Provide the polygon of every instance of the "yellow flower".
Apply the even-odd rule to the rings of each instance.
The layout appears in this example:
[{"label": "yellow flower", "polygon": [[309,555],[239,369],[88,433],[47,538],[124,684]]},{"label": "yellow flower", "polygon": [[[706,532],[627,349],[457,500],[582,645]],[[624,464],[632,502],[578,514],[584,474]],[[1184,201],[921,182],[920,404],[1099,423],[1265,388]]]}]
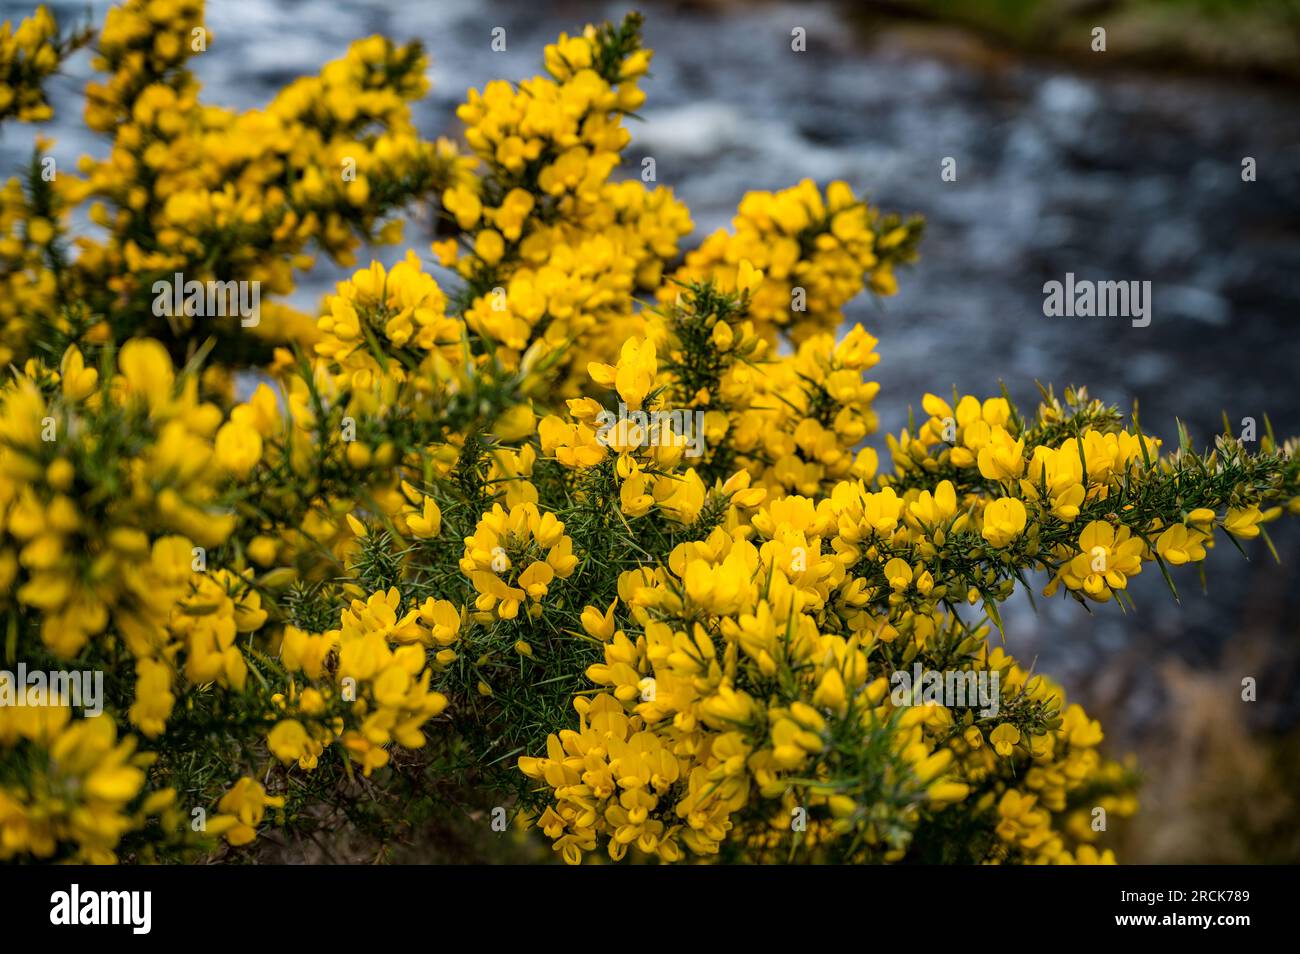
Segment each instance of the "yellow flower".
[{"label": "yellow flower", "polygon": [[254,779],[245,776],[240,778],[236,783],[218,802],[218,814],[209,820],[207,829],[211,834],[224,835],[229,844],[236,847],[250,843],[255,839],[257,826],[261,824],[267,807],[283,807],[285,799],[281,796],[268,796],[262,785]]},{"label": "yellow flower", "polygon": [[618,365],[614,367],[593,362],[587,367],[592,378],[598,384],[616,389],[629,410],[639,410],[654,381],[657,369],[656,349],[653,341],[630,338],[623,344]]},{"label": "yellow flower", "polygon": [[1245,539],[1251,539],[1257,537],[1261,532],[1258,525],[1264,517],[1257,504],[1242,508],[1229,508],[1223,520],[1224,529],[1235,536]]},{"label": "yellow flower", "polygon": [[499,232],[490,229],[479,232],[476,238],[474,249],[476,255],[488,264],[495,264],[503,257],[505,250],[504,240]]},{"label": "yellow flower", "polygon": [[430,628],[434,640],[438,645],[447,646],[453,643],[458,639],[461,622],[461,611],[448,600],[436,600],[430,596],[420,608],[419,614],[423,623]]},{"label": "yellow flower", "polygon": [[979,448],[977,459],[979,471],[986,478],[993,480],[1017,480],[1025,471],[1025,462],[1023,457],[1024,439],[1013,441],[1009,434],[999,426],[994,426],[989,441]]},{"label": "yellow flower", "polygon": [[1195,529],[1190,529],[1182,524],[1172,524],[1156,539],[1156,552],[1173,566],[1203,560],[1206,554],[1205,545],[1206,535]]},{"label": "yellow flower", "polygon": [[298,720],[289,719],[277,723],[268,736],[268,746],[272,753],[283,763],[295,762],[302,758],[306,751],[308,740],[307,732]]},{"label": "yellow flower", "polygon": [[1127,578],[1140,573],[1145,544],[1138,538],[1132,536],[1128,527],[1122,526],[1117,529],[1104,521],[1093,521],[1080,533],[1079,544],[1080,552],[1059,570],[1059,576],[1070,589],[1080,590],[1093,599],[1104,602],[1111,598],[1113,590],[1127,588]]},{"label": "yellow flower", "polygon": [[930,528],[934,528],[956,515],[957,501],[953,484],[948,480],[943,480],[938,485],[932,495],[930,491],[922,491],[915,500],[908,505],[908,511],[913,519]]},{"label": "yellow flower", "polygon": [[630,517],[637,517],[642,516],[649,512],[654,506],[654,497],[646,491],[650,485],[650,479],[638,471],[628,476],[622,483],[620,487],[620,507],[623,513]]},{"label": "yellow flower", "polygon": [[432,497],[424,497],[422,510],[418,515],[413,513],[407,515],[406,520],[407,527],[414,536],[420,539],[429,539],[437,537],[441,530],[441,511]]},{"label": "yellow flower", "polygon": [[61,361],[62,387],[63,394],[71,401],[78,402],[90,396],[98,387],[98,370],[86,367],[80,350],[74,345],[68,348]]},{"label": "yellow flower", "polygon": [[261,458],[263,446],[261,436],[254,428],[231,421],[225,424],[217,433],[215,447],[217,458],[223,467],[238,477],[246,477]]},{"label": "yellow flower", "polygon": [[287,626],[284,632],[281,644],[281,659],[285,667],[291,672],[300,670],[312,679],[318,679],[322,676],[328,656],[336,647],[339,634],[312,635],[293,626]]},{"label": "yellow flower", "polygon": [[572,540],[564,534],[564,525],[549,513],[542,514],[534,504],[525,502],[513,506],[507,511],[498,503],[481,518],[472,537],[465,538],[465,549],[459,565],[479,594],[474,606],[483,614],[492,613],[504,619],[514,619],[524,600],[532,601],[538,611],[554,577],[568,578],[578,563],[572,552]]},{"label": "yellow flower", "polygon": [[159,342],[151,339],[133,339],[122,346],[118,360],[122,383],[130,394],[144,396],[152,410],[161,409],[170,398],[174,379],[174,370],[167,352]]},{"label": "yellow flower", "polygon": [[603,613],[596,607],[588,606],[583,609],[580,620],[584,630],[593,637],[606,643],[613,638],[615,631],[614,610],[618,602],[616,598]]},{"label": "yellow flower", "polygon": [[833,668],[827,670],[822,676],[813,695],[813,704],[820,706],[842,713],[846,707],[847,701],[843,679],[838,670]]},{"label": "yellow flower", "polygon": [[258,566],[266,567],[274,563],[279,549],[277,542],[274,538],[264,535],[259,535],[248,542],[247,551],[249,556]]},{"label": "yellow flower", "polygon": [[984,512],[984,528],[981,535],[994,547],[1006,547],[1024,531],[1027,519],[1027,512],[1022,502],[1015,498],[1006,497],[994,500],[987,505]]},{"label": "yellow flower", "polygon": [[908,563],[900,558],[894,556],[884,565],[884,573],[889,586],[896,592],[901,592],[907,589],[912,581],[912,569]]},{"label": "yellow flower", "polygon": [[171,691],[173,676],[171,668],[166,664],[157,660],[145,658],[137,661],[136,666],[137,677],[134,701],[129,709],[129,719],[146,737],[154,738],[164,731],[176,698]]},{"label": "yellow flower", "polygon": [[536,427],[536,417],[531,406],[525,402],[513,406],[500,415],[492,424],[492,430],[501,441],[509,442],[520,441],[532,435]]},{"label": "yellow flower", "polygon": [[1008,723],[1002,723],[990,733],[989,740],[999,756],[1007,757],[1011,755],[1015,746],[1021,741],[1021,733],[1015,726]]},{"label": "yellow flower", "polygon": [[477,195],[462,187],[456,186],[445,191],[443,195],[443,207],[455,216],[458,227],[464,230],[471,228],[477,223],[482,212],[482,207]]}]

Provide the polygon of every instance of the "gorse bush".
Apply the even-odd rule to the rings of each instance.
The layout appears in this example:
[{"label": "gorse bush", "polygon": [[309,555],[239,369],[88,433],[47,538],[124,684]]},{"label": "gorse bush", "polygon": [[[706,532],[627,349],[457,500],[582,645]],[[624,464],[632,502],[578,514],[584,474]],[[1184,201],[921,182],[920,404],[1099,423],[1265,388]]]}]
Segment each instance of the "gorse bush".
[{"label": "gorse bush", "polygon": [[[1228,433],[1199,454],[1183,432],[1172,450],[1079,389],[1024,413],[1005,396],[924,396],[921,415],[887,441],[891,467],[864,440],[876,430],[875,339],[859,325],[837,340],[844,304],[858,293],[894,294],[898,268],[915,258],[921,225],[867,205],[842,181],[745,195],[732,226],[683,253],[691,217],[669,189],[616,179],[650,59],[634,17],[560,38],[544,52],[545,75],[470,91],[459,112],[467,148],[421,140],[408,109],[425,88],[423,51],[374,36],[246,114],[202,104],[188,62],[212,44],[195,0],[152,0],[113,8],[95,39],[85,123],[111,141],[107,157],[51,176],[39,142],[28,172],[0,192],[0,354],[15,369],[0,393],[0,626],[6,670],[103,672],[103,715],[91,717],[52,692],[42,701],[9,674],[10,703],[0,707],[0,859],[111,862],[233,857],[272,828],[293,840],[347,824],[391,847],[432,811],[457,812],[490,839],[505,821],[538,831],[568,863],[597,852],[616,860],[1111,862],[1093,819],[1133,813],[1136,770],[1102,756],[1100,724],[999,647],[999,605],[1024,585],[1084,603],[1124,602],[1133,575],[1201,561],[1216,542],[1264,536],[1263,523],[1300,505],[1295,446],[1264,438],[1253,455]],[[63,37],[46,12],[0,35],[0,117],[47,118],[40,82],[88,36]],[[310,318],[279,301],[321,252],[347,264],[364,241],[400,241],[402,214],[433,209],[431,255],[360,268]],[[217,314],[191,284],[259,288],[257,313]]]}]

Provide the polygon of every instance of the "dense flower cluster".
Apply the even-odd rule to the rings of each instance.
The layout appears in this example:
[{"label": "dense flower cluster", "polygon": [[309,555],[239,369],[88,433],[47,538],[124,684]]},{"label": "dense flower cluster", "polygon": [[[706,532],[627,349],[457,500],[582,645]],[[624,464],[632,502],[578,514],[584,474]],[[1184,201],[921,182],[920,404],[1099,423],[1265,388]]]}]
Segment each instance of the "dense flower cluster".
[{"label": "dense flower cluster", "polygon": [[[6,836],[12,824],[17,848],[45,858],[69,843],[83,860],[109,860],[121,835],[141,827],[176,795],[170,785],[146,792],[144,768],[163,766],[182,752],[134,753],[141,738],[165,747],[170,737],[206,706],[235,705],[270,726],[270,750],[278,756],[293,748],[280,717],[289,707],[310,717],[316,749],[338,737],[368,773],[388,760],[385,745],[421,746],[420,726],[446,706],[446,697],[431,690],[421,645],[390,651],[389,642],[409,642],[384,594],[342,613],[342,630],[324,634],[339,657],[331,676],[342,689],[294,686],[300,667],[309,681],[323,678],[321,664],[304,667],[297,630],[282,633],[282,664],[268,669],[251,638],[264,633],[268,617],[252,567],[218,566],[236,521],[230,483],[242,469],[243,448],[228,435],[247,425],[239,413],[224,423],[219,407],[199,400],[196,376],[177,372],[161,343],[133,338],[117,351],[117,373],[102,376],[72,346],[56,370],[33,363],[0,393],[0,602],[28,666],[94,668],[111,674],[106,694],[121,715],[121,741],[111,718],[70,719],[68,706],[0,707],[5,747],[19,746],[24,787],[6,796]],[[459,616],[431,603],[424,612],[444,645],[453,640]],[[313,745],[304,738],[295,757],[305,766]],[[91,800],[82,811],[77,800],[82,789]],[[248,685],[254,672],[262,691]]]},{"label": "dense flower cluster", "polygon": [[[846,182],[831,183],[824,196],[810,179],[778,193],[752,192],[745,196],[732,223],[734,233],[718,230],[685,256],[685,265],[674,274],[679,281],[711,280],[723,291],[736,291],[737,266],[743,261],[762,271],[762,280],[754,289],[748,312],[757,326],[769,336],[780,329],[797,343],[816,333],[835,333],[843,322],[842,306],[866,287],[881,295],[892,295],[898,290],[894,266],[914,260],[921,229],[919,220],[901,221],[897,215],[883,215],[856,198]],[[675,295],[670,285],[661,293],[664,298]]]},{"label": "dense flower cluster", "polygon": [[617,28],[588,28],[579,36],[563,36],[544,51],[547,74],[513,85],[502,80],[491,83],[481,92],[472,89],[457,115],[466,124],[465,139],[481,163],[477,170],[442,194],[443,206],[458,235],[434,246],[442,265],[452,267],[468,282],[467,324],[505,367],[548,360],[568,366],[564,381],[579,373],[592,354],[603,354],[615,330],[631,320],[634,293],[660,288],[665,264],[677,256],[679,240],[693,229],[687,209],[665,188],[610,180],[631,137],[621,121],[646,99],[638,84],[650,62],[650,52],[639,48],[633,23]]},{"label": "dense flower cluster", "polygon": [[[582,433],[594,407],[573,400],[570,424],[542,422],[540,434],[564,434],[553,451],[559,464],[576,471],[608,467],[626,519],[685,523],[707,534],[676,545],[658,567],[625,570],[610,607],[588,606],[581,619],[587,634],[604,642],[604,659],[586,672],[606,693],[579,702],[580,729],[552,735],[545,758],[526,758],[520,768],[555,791],[555,802],[537,820],[569,861],[605,838],[615,859],[631,844],[670,861],[684,853],[715,854],[734,827],[753,849],[779,849],[793,810],[816,818],[803,845],[833,857],[888,860],[905,856],[926,812],[957,802],[997,819],[996,839],[972,849],[968,860],[1069,862],[1096,856],[1075,793],[1102,800],[1121,816],[1133,810],[1121,767],[1098,756],[1101,729],[1044,677],[1030,677],[984,637],[1023,569],[1049,572],[1048,596],[1063,584],[1079,598],[1105,602],[1148,562],[1202,560],[1215,526],[1241,537],[1281,512],[1253,500],[1252,462],[1227,442],[1209,464],[1225,481],[1192,486],[1178,458],[1159,459],[1159,441],[1115,427],[1103,410],[1074,396],[1067,407],[1045,403],[1035,424],[1024,423],[1005,398],[948,402],[928,394],[923,404],[931,414],[916,436],[891,440],[896,473],[877,475],[874,455],[850,453],[865,431],[861,418],[822,430],[798,397],[781,405],[788,451],[820,456],[822,466],[791,487],[776,452],[708,488],[695,469],[658,457],[649,478],[641,447],[607,447]],[[874,343],[857,328],[839,348],[810,339],[763,378],[801,382],[825,421],[852,414]],[[980,679],[997,672],[1001,702],[990,715],[986,705],[896,704],[891,676],[918,661],[941,660]],[[592,365],[593,380],[614,386],[626,407],[639,407],[646,394],[680,391],[675,371],[660,375],[653,346],[632,341],[615,369]],[[709,436],[712,459],[744,460],[751,445],[720,421]],[[741,416],[766,411],[756,387],[728,410]],[[973,624],[957,610],[960,603],[982,604],[986,620]],[[837,376],[824,390],[841,395],[840,407],[815,399],[818,382]],[[686,297],[686,312],[716,301],[702,290]],[[1163,499],[1175,488],[1181,498],[1173,511]],[[688,337],[695,316],[676,316]],[[757,795],[775,800],[765,811],[752,803]],[[678,497],[693,499],[683,519]]]},{"label": "dense flower cluster", "polygon": [[[367,775],[389,762],[386,746],[393,741],[408,748],[421,748],[425,741],[421,728],[424,722],[441,713],[448,703],[444,694],[427,689],[433,671],[426,667],[426,646],[454,643],[460,617],[450,605],[429,600],[425,607],[397,616],[401,595],[393,588],[386,593],[375,593],[366,601],[356,600],[342,613],[342,629],[314,636],[288,626],[282,646],[282,657],[289,672],[301,670],[309,682],[302,690],[291,683],[289,697],[280,694],[273,699],[286,715],[268,735],[269,750],[284,763],[295,762],[304,770],[314,769],[324,748],[338,739]],[[361,720],[357,728],[344,730],[345,719],[330,712],[336,700]],[[333,686],[320,685],[330,654],[337,656]]]},{"label": "dense flower cluster", "polygon": [[[1092,823],[1097,808],[1122,818],[1136,811],[1133,767],[1102,754],[1103,729],[1057,685],[994,646],[1002,602],[1036,573],[1045,589],[1085,603],[1123,602],[1137,573],[1200,562],[1219,539],[1266,536],[1264,524],[1300,504],[1295,445],[1266,438],[1255,455],[1227,435],[1201,455],[1182,433],[1175,451],[1074,388],[1025,415],[1005,396],[923,396],[921,418],[874,449],[877,341],[860,325],[839,336],[843,305],[862,290],[893,295],[899,268],[914,258],[921,226],[864,204],[843,181],[745,196],[732,226],[682,254],[691,216],[669,190],[618,174],[649,61],[635,18],[561,37],[543,53],[544,76],[471,90],[459,111],[468,151],[419,137],[408,104],[425,90],[422,51],[373,37],[250,113],[202,105],[187,62],[211,44],[198,0],[126,0],[99,32],[85,121],[111,141],[108,156],[47,180],[39,162],[0,192],[0,357],[18,369],[0,388],[0,632],[5,663],[103,673],[103,715],[79,712],[77,700],[0,709],[0,859],[173,860],[250,847],[267,825],[307,836],[345,821],[389,843],[409,831],[416,804],[449,797],[469,815],[503,807],[570,863],[584,858],[1082,863],[1114,861]],[[397,239],[401,209],[422,198],[435,204],[437,236],[428,253],[359,268],[308,318],[271,299],[258,323],[152,307],[155,281],[256,282],[280,297],[318,250],[346,262],[361,239]],[[70,46],[44,14],[0,41],[0,118],[42,116],[39,81]],[[67,243],[67,222],[82,203],[102,231]]]},{"label": "dense flower cluster", "polygon": [[0,707],[0,743],[13,763],[25,762],[31,773],[23,785],[0,787],[0,862],[18,858],[50,859],[66,845],[76,846],[72,858],[83,863],[113,863],[116,859],[114,851],[125,831],[142,827],[151,816],[161,815],[169,827],[180,824],[172,807],[176,793],[170,788],[157,789],[140,800],[151,758],[136,751],[136,740],[130,736],[119,741],[113,721],[107,718],[73,719],[67,706],[49,706],[29,709]]},{"label": "dense flower cluster", "polygon": [[0,25],[0,121],[11,118],[23,122],[40,122],[50,118],[52,111],[44,95],[43,82],[53,74],[66,56],[89,39],[88,34],[80,34],[61,39],[57,22],[47,7],[41,5],[30,18],[23,19],[16,29],[8,20]]},{"label": "dense flower cluster", "polygon": [[198,400],[196,380],[176,381],[171,361],[159,343],[140,339],[125,344],[118,355],[119,373],[102,384],[74,346],[66,352],[58,372],[34,365],[5,389],[0,407],[0,497],[5,513],[0,548],[0,583],[16,604],[41,614],[40,636],[47,649],[66,660],[78,656],[91,638],[110,632],[138,658],[160,653],[167,641],[166,627],[173,609],[185,594],[197,547],[219,547],[235,524],[232,516],[216,506],[216,487],[222,472],[215,464],[213,437],[221,423],[221,410]]},{"label": "dense flower cluster", "polygon": [[[4,346],[11,357],[26,357],[40,328],[101,342],[148,331],[181,356],[197,320],[218,337],[218,358],[242,361],[264,356],[266,342],[310,343],[316,334],[311,318],[277,301],[267,302],[257,315],[241,319],[156,307],[155,283],[183,275],[185,281],[255,283],[268,297],[293,291],[295,271],[311,267],[316,249],[347,263],[361,240],[397,241],[402,229],[391,213],[430,191],[463,165],[450,143],[422,141],[410,122],[409,101],[425,93],[426,58],[418,44],[398,46],[379,36],[354,43],[345,57],[289,85],[263,110],[237,112],[203,104],[188,61],[216,41],[203,24],[201,0],[133,0],[110,10],[95,43],[93,65],[103,76],[86,87],[86,125],[112,140],[104,159],[82,158],[77,175],[61,169],[51,181],[36,162],[25,193],[12,181],[0,206],[0,219],[26,220],[28,228],[0,248],[0,319],[7,327]],[[45,12],[19,29],[12,42],[22,45],[44,41],[40,52],[16,61],[26,99],[39,93],[28,74],[67,49],[45,40],[53,22]],[[69,217],[82,206],[105,234],[71,236]],[[0,39],[0,81],[9,43]]]}]

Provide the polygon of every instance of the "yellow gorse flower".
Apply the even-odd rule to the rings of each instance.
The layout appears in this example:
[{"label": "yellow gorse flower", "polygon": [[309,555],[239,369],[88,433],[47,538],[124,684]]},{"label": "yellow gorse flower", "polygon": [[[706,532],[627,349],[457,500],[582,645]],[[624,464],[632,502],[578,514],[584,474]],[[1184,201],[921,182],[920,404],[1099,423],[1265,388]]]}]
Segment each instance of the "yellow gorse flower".
[{"label": "yellow gorse flower", "polygon": [[503,619],[513,619],[524,602],[529,602],[535,615],[542,611],[541,602],[554,578],[566,579],[571,575],[579,560],[573,553],[572,539],[564,534],[564,525],[550,513],[541,513],[533,503],[523,503],[506,510],[498,503],[478,521],[474,536],[465,538],[465,550],[459,566],[479,594],[475,605],[480,614],[494,614]]}]

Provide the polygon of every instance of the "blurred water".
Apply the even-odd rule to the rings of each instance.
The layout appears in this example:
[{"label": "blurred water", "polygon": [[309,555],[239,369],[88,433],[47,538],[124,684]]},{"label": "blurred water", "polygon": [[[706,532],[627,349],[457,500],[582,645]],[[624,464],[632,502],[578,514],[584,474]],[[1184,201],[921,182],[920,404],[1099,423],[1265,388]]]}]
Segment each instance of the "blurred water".
[{"label": "blurred water", "polygon": [[[1038,381],[1081,384],[1126,408],[1138,398],[1147,430],[1172,441],[1177,414],[1200,442],[1211,440],[1225,409],[1231,420],[1269,415],[1279,434],[1300,434],[1297,328],[1300,304],[1300,112],[1295,93],[1189,77],[1155,77],[1099,67],[1085,74],[999,56],[934,56],[847,18],[837,5],[768,5],[716,11],[647,3],[646,42],[656,50],[643,122],[634,123],[628,175],[653,154],[659,178],[691,204],[699,235],[726,224],[745,189],[783,187],[804,178],[845,178],[885,207],[921,213],[929,220],[920,265],[901,276],[902,294],[886,302],[858,301],[848,311],[880,338],[883,426],[896,431],[925,390],[995,394],[999,382],[1032,408]],[[1177,575],[1184,603],[1176,607],[1154,568],[1135,582],[1140,611],[1125,617],[1112,605],[1091,615],[1060,599],[1034,613],[1022,600],[1008,611],[1009,647],[1085,693],[1116,698],[1124,719],[1110,731],[1128,737],[1158,718],[1162,704],[1151,662],[1171,653],[1203,667],[1235,673],[1243,633],[1267,648],[1261,682],[1257,721],[1278,727],[1300,718],[1296,673],[1300,635],[1300,532],[1277,527],[1280,568],[1257,543],[1248,562],[1224,543],[1209,560],[1210,597],[1200,595],[1194,572]],[[586,22],[622,16],[623,3],[536,3],[217,0],[207,6],[213,42],[195,65],[209,101],[242,108],[263,105],[276,87],[343,53],[349,40],[376,32],[423,40],[432,56],[432,94],[417,107],[417,121],[428,136],[459,132],[453,111],[469,86],[537,73],[543,43]],[[1155,315],[1146,329],[1120,319],[1050,319],[1042,315],[1042,284],[1070,272],[1081,278],[1151,280]],[[104,146],[79,132],[79,88],[91,71],[82,54],[53,85],[60,115],[49,127],[61,166]],[[24,129],[12,127],[0,142],[0,171],[16,170],[30,145]],[[338,275],[324,268],[299,290],[295,303],[309,308]],[[790,30],[807,29],[808,51],[791,52]],[[957,182],[939,180],[943,157],[957,159]],[[507,28],[507,51],[490,51],[491,29]],[[1240,180],[1244,156],[1256,158],[1258,182]],[[53,3],[62,17],[84,13],[83,3]],[[2,0],[4,17],[28,9]]]}]

